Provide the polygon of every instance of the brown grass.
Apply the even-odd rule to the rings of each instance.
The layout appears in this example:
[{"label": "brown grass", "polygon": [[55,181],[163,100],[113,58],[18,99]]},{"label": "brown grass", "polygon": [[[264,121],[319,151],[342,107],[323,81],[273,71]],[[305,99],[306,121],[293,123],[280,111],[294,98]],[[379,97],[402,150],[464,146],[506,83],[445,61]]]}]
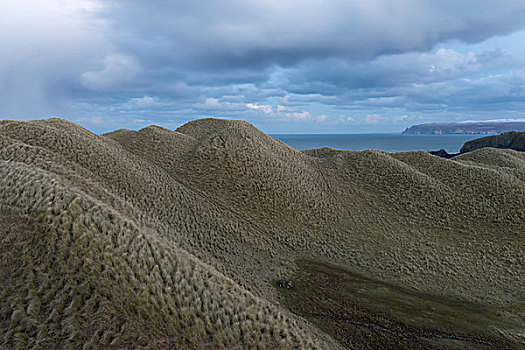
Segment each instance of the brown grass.
[{"label": "brown grass", "polygon": [[[266,135],[244,122],[207,119],[191,122],[174,132],[154,126],[137,131],[121,130],[99,136],[61,119],[25,122],[3,121],[0,125],[0,180],[2,231],[2,258],[0,327],[6,347],[38,347],[42,340],[59,347],[144,346],[166,348],[179,343],[189,347],[276,347],[282,342],[292,347],[337,347],[304,321],[280,308],[270,281],[296,271],[295,259],[302,256],[316,256],[343,266],[352,271],[420,291],[500,307],[509,318],[525,317],[525,238],[525,160],[521,153],[502,150],[479,150],[447,161],[420,151],[394,154],[376,151],[353,152],[324,149],[299,152]],[[519,337],[519,331],[501,330],[510,338]]]}]

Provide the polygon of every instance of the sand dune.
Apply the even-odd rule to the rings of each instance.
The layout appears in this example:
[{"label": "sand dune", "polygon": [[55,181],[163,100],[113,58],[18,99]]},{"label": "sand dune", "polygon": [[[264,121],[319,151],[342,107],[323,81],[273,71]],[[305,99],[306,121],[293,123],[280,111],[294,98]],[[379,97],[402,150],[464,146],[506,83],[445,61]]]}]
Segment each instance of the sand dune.
[{"label": "sand dune", "polygon": [[[336,348],[340,345],[305,320],[283,308],[272,283],[297,271],[296,259],[306,256],[342,266],[354,272],[425,293],[496,306],[506,319],[525,319],[525,159],[522,153],[506,150],[482,149],[447,160],[422,152],[390,153],[375,151],[354,152],[323,149],[300,152],[263,133],[246,122],[206,119],[191,122],[174,131],[152,126],[138,131],[120,130],[99,136],[65,120],[51,119],[26,122],[0,121],[0,232],[1,236],[0,329],[6,348],[98,348],[102,347],[207,348]],[[512,342],[523,341],[523,330],[510,327],[497,331]]]}]

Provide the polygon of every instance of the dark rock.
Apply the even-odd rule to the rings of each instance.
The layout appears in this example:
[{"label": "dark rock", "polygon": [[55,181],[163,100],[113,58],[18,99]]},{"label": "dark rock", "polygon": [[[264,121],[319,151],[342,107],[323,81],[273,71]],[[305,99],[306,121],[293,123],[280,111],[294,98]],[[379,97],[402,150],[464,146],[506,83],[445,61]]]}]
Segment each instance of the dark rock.
[{"label": "dark rock", "polygon": [[449,159],[457,155],[458,154],[449,154],[446,150],[442,149],[441,149],[437,151],[430,151],[429,153],[436,156],[447,159]]}]

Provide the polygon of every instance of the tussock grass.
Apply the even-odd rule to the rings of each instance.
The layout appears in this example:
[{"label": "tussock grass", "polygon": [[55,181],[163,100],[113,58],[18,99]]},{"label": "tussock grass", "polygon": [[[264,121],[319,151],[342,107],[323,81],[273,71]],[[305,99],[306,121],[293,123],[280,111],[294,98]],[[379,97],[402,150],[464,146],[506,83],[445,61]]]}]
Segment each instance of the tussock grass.
[{"label": "tussock grass", "polygon": [[154,232],[144,232],[133,222],[81,192],[67,189],[47,173],[19,163],[1,161],[0,187],[6,199],[0,208],[3,220],[0,229],[2,234],[1,257],[1,315],[4,346],[15,348],[98,348],[108,346],[119,348],[141,346],[166,348],[175,346],[188,348],[247,347],[257,346],[271,348],[278,346],[303,347],[315,345],[309,334],[300,328],[296,321],[281,313],[278,309],[240,287],[234,282]]},{"label": "tussock grass", "polygon": [[[60,119],[24,122],[0,121],[0,180],[2,231],[2,277],[0,327],[6,347],[121,347],[142,346],[165,348],[175,346],[192,348],[251,347],[329,348],[337,346],[305,322],[281,309],[270,281],[296,272],[295,259],[302,256],[319,257],[358,273],[432,294],[498,306],[510,318],[525,317],[525,239],[525,204],[524,159],[521,153],[502,150],[480,150],[446,160],[421,152],[391,154],[378,151],[353,152],[324,149],[299,152],[266,135],[245,122],[208,119],[191,122],[174,131],[152,126],[138,131],[120,130],[100,136]],[[501,330],[510,338],[520,336],[518,330]]]}]

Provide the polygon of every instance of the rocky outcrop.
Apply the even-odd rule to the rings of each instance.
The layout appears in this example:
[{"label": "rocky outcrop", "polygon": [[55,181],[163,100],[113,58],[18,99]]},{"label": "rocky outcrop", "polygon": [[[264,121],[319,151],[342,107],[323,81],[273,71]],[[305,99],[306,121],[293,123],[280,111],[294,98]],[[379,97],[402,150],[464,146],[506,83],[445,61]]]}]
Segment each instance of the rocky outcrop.
[{"label": "rocky outcrop", "polygon": [[429,151],[430,154],[437,156],[442,158],[449,159],[453,157],[458,154],[452,154],[448,153],[445,149],[441,149],[437,151]]},{"label": "rocky outcrop", "polygon": [[485,137],[466,142],[461,149],[459,153],[465,153],[473,151],[482,148],[488,147],[506,149],[512,149],[518,151],[525,151],[525,132],[506,132],[500,135],[498,135]]}]

